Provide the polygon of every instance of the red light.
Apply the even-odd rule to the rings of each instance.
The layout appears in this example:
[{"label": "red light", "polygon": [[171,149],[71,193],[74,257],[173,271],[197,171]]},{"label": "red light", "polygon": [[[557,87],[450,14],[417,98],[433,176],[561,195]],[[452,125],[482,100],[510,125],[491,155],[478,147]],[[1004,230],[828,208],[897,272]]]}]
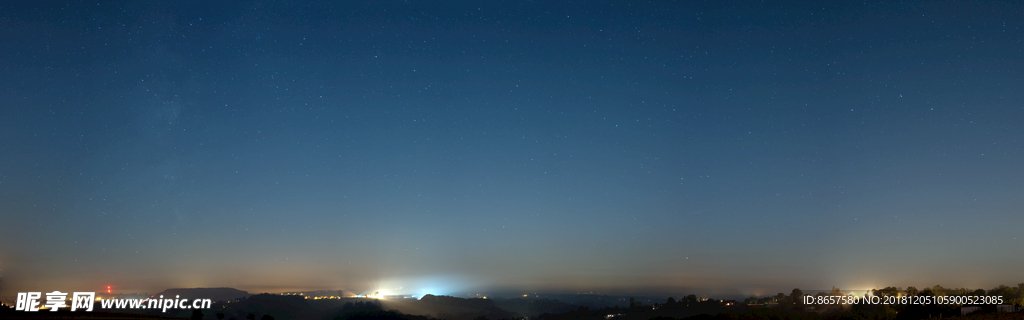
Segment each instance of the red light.
[{"label": "red light", "polygon": [[108,294],[111,293],[111,286],[107,286],[107,292]]}]

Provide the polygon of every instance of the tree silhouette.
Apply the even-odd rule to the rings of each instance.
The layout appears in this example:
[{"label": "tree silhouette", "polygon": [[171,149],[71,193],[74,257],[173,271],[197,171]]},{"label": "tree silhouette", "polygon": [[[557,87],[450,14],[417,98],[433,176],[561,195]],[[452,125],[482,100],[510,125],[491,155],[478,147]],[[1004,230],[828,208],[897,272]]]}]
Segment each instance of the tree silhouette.
[{"label": "tree silhouette", "polygon": [[989,296],[999,296],[1003,297],[1003,304],[1017,304],[1019,300],[1019,295],[1016,288],[1003,285],[999,285],[999,286],[988,291],[987,294]]},{"label": "tree silhouette", "polygon": [[800,289],[796,288],[794,288],[791,293],[790,298],[790,299],[794,304],[798,305],[802,305],[803,303],[803,293]]},{"label": "tree silhouette", "polygon": [[255,320],[255,315],[251,313],[249,313],[246,317],[246,319],[251,320]]},{"label": "tree silhouette", "polygon": [[192,313],[191,319],[194,320],[202,320],[204,315],[200,309],[194,309]]},{"label": "tree silhouette", "polygon": [[685,297],[686,302],[689,303],[695,303],[697,302],[697,298],[694,294],[690,294]]},{"label": "tree silhouette", "polygon": [[215,313],[217,314],[215,315],[217,319],[222,319],[226,316],[221,312],[217,312],[219,313]]},{"label": "tree silhouette", "polygon": [[910,286],[906,288],[906,292],[908,296],[917,296],[919,292],[917,288],[912,286]]},{"label": "tree silhouette", "polygon": [[897,296],[899,291],[899,289],[898,288],[889,286],[882,289],[873,289],[872,292],[875,296]]},{"label": "tree silhouette", "polygon": [[1017,298],[1016,305],[1019,306],[1024,306],[1024,283],[1019,283],[1017,286]]},{"label": "tree silhouette", "polygon": [[268,314],[265,314],[259,319],[264,320],[274,320],[274,317],[273,317]]}]

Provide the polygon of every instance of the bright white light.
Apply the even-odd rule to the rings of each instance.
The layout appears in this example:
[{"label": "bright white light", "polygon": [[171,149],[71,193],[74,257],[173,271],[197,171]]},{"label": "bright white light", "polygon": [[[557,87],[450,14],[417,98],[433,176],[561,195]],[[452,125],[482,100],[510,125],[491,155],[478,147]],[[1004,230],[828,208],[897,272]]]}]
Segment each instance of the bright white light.
[{"label": "bright white light", "polygon": [[435,295],[450,295],[454,293],[467,290],[481,284],[476,281],[463,277],[440,275],[430,276],[393,278],[377,282],[373,284],[376,292],[364,292],[363,297],[380,297],[397,295],[408,296],[418,299],[428,294]]}]

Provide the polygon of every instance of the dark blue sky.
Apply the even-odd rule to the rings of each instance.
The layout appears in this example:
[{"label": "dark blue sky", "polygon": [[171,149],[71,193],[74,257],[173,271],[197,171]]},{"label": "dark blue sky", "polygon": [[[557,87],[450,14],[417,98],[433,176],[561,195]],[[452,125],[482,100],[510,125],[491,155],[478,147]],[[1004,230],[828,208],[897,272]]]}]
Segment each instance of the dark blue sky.
[{"label": "dark blue sky", "polygon": [[897,3],[741,2],[466,2],[388,1],[324,4],[301,2],[161,3],[103,2],[3,3],[0,18],[0,296],[20,291],[94,290],[112,285],[126,291],[155,292],[168,287],[231,287],[258,292],[304,289],[387,290],[442,294],[487,290],[775,294],[797,287],[805,289],[944,286],[983,288],[1020,282],[1024,191],[1024,19],[1019,2],[930,1]]}]

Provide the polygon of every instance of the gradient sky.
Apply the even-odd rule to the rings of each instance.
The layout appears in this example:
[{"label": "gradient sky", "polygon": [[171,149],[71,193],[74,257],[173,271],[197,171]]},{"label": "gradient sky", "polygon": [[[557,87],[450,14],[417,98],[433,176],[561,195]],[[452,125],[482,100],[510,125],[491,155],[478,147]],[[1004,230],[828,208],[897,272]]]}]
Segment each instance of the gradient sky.
[{"label": "gradient sky", "polygon": [[3,3],[0,13],[0,296],[26,291],[99,291],[109,284],[124,292],[154,292],[171,287],[233,287],[254,292],[311,289],[367,290],[402,287],[404,292],[446,294],[479,290],[744,293],[772,294],[793,289],[866,288],[891,285],[987,288],[1024,281],[1024,164],[1024,19],[1019,2],[928,1],[895,3],[743,2],[726,5],[714,1],[596,2],[385,1],[315,4],[304,2],[95,2]]}]

